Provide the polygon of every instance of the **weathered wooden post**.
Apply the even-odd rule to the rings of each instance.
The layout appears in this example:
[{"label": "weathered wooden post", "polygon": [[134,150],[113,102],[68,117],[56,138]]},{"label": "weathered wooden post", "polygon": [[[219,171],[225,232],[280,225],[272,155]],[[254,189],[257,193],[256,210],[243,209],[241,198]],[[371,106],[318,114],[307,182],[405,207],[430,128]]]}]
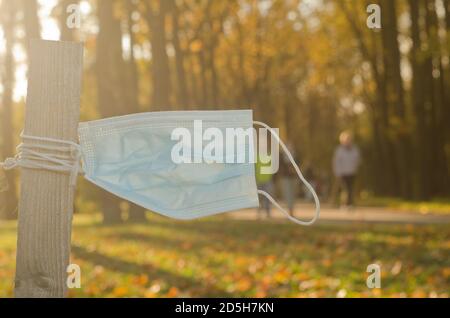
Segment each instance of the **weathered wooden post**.
[{"label": "weathered wooden post", "polygon": [[[66,280],[67,276],[66,269],[69,263],[72,218],[73,210],[74,188],[70,184],[70,174],[42,170],[22,169],[21,178],[21,195],[19,205],[18,243],[17,250],[15,288],[15,297],[65,297],[67,289]],[[83,48],[81,44],[33,40],[30,47],[30,63],[25,125],[24,133],[27,135],[58,139],[76,142],[79,117]]]}]

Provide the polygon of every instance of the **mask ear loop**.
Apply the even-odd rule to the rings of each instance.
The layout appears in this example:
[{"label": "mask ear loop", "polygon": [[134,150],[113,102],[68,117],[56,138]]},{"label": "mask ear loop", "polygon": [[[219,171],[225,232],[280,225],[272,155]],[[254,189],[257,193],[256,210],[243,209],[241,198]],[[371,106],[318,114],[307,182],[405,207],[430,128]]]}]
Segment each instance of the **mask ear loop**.
[{"label": "mask ear loop", "polygon": [[261,126],[267,129],[274,136],[281,146],[283,150],[292,164],[296,171],[299,178],[311,193],[314,199],[316,208],[315,211],[315,215],[311,221],[302,221],[290,215],[285,209],[281,207],[271,195],[264,191],[258,189],[258,193],[265,197],[275,206],[282,212],[283,212],[288,219],[297,224],[305,226],[310,226],[314,224],[319,218],[320,214],[320,202],[318,197],[314,189],[308,181],[304,177],[299,167],[296,163],[292,155],[289,150],[283,142],[278,135],[271,127],[266,124],[262,122],[254,121],[254,124]]}]

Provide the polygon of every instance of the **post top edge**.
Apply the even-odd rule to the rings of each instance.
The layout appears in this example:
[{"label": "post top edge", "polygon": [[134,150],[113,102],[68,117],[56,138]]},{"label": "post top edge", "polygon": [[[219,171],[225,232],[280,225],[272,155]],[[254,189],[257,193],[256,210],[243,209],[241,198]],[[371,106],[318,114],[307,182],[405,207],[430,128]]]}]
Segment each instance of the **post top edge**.
[{"label": "post top edge", "polygon": [[30,43],[34,45],[39,44],[45,44],[54,45],[61,44],[78,46],[83,47],[84,43],[82,42],[63,41],[57,40],[50,40],[36,39],[32,39],[31,38]]}]

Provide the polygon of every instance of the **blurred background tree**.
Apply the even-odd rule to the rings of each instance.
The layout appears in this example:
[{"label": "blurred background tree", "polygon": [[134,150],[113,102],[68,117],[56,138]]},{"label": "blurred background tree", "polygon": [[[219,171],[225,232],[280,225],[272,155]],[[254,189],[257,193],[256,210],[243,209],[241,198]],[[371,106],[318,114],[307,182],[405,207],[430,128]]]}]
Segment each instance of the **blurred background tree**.
[{"label": "blurred background tree", "polygon": [[[295,0],[230,0],[224,1],[202,0],[96,0],[12,1],[2,0],[0,13],[1,131],[0,146],[2,158],[13,155],[22,121],[27,43],[30,38],[62,39],[86,42],[82,119],[88,120],[144,111],[247,108],[255,110],[255,118],[280,129],[283,138],[296,146],[301,166],[313,169],[322,184],[322,196],[328,196],[332,187],[331,157],[340,131],[347,128],[353,131],[363,154],[363,166],[359,182],[362,194],[420,200],[450,196],[450,69],[449,62],[450,40],[450,0],[380,0],[376,1],[326,0],[309,1]],[[82,183],[80,187],[80,200],[100,201],[106,223],[122,222],[124,209],[128,211],[129,219],[139,221],[145,220],[144,211],[135,205],[124,206],[120,200]],[[12,190],[2,197],[3,218],[13,218],[16,204],[16,175],[8,173]],[[367,6],[374,1],[382,7],[382,27],[380,31],[367,28]],[[71,29],[66,26],[67,8],[71,4],[79,4],[82,17],[82,29]]]}]

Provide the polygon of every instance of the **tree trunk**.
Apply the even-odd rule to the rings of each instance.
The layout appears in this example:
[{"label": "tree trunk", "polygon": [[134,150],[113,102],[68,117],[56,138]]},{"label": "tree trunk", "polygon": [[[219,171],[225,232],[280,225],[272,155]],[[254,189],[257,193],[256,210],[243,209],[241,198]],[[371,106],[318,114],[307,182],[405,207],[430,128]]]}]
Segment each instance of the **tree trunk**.
[{"label": "tree trunk", "polygon": [[[119,20],[113,16],[113,9],[116,2],[113,0],[98,0],[99,31],[97,39],[97,58],[96,63],[98,102],[98,107],[102,117],[109,117],[127,114],[126,101],[126,96],[123,90],[128,86],[123,82],[126,78],[122,72],[124,70],[122,54],[122,35]],[[103,221],[107,224],[112,224],[122,222],[121,218],[120,199],[113,195],[107,192],[102,190],[101,198],[102,202]]]},{"label": "tree trunk", "polygon": [[166,47],[167,40],[166,33],[166,25],[167,5],[166,0],[159,0],[157,9],[151,6],[157,3],[147,0],[145,3],[147,8],[146,17],[148,26],[150,30],[150,37],[152,52],[152,56],[151,71],[153,86],[152,108],[155,110],[167,110],[171,108],[170,97],[171,88],[170,81],[170,73],[169,62]]},{"label": "tree trunk", "polygon": [[41,29],[38,14],[38,5],[36,0],[22,0],[22,3],[24,15],[24,22],[26,37],[29,42],[32,39],[40,39],[41,37],[40,33]]},{"label": "tree trunk", "polygon": [[432,178],[431,191],[433,195],[445,195],[447,187],[448,171],[447,161],[445,151],[445,144],[444,140],[445,132],[445,122],[442,120],[446,117],[444,108],[449,108],[446,104],[445,90],[442,84],[444,74],[443,73],[441,50],[440,43],[438,19],[436,11],[435,2],[431,0],[425,1],[426,19],[426,31],[428,39],[428,62],[427,62],[429,78],[429,105],[430,110],[429,114],[431,130],[429,142],[431,149]]},{"label": "tree trunk", "polygon": [[174,47],[175,53],[175,57],[177,77],[178,88],[177,95],[178,106],[183,109],[187,108],[189,104],[189,98],[187,90],[186,75],[184,61],[184,54],[183,50],[181,46],[179,32],[180,34],[179,15],[179,8],[174,0],[170,0],[170,4],[172,9],[172,21],[173,29],[172,42]]},{"label": "tree trunk", "polygon": [[[129,79],[126,91],[127,109],[133,113],[138,113],[140,110],[139,98],[140,94],[139,83],[139,74],[136,61],[134,49],[136,41],[134,32],[134,28],[133,14],[136,10],[136,3],[132,0],[126,2],[127,18],[127,31],[130,39],[129,52],[129,59],[126,65],[126,74]],[[139,206],[129,202],[129,221],[141,223],[146,221],[146,210]]]},{"label": "tree trunk", "polygon": [[136,10],[135,2],[131,0],[127,2],[127,30],[130,41],[129,46],[129,60],[127,64],[127,74],[129,79],[127,93],[127,100],[129,106],[133,112],[137,112],[140,110],[139,99],[140,90],[139,89],[139,75],[134,50],[136,41],[135,37],[134,28],[133,14]]},{"label": "tree trunk", "polygon": [[[445,72],[446,77],[445,81],[445,85],[447,94],[447,107],[445,107],[445,122],[447,123],[446,128],[445,134],[445,138],[448,148],[450,144],[450,123],[450,107],[448,107],[448,103],[450,103],[450,66],[448,63]],[[450,55],[450,0],[444,0],[445,18],[446,24],[445,22],[446,30],[446,49],[444,51],[449,59]],[[447,153],[447,170],[450,171],[450,154]],[[450,193],[450,188],[446,190]],[[447,186],[450,187],[450,185]]]},{"label": "tree trunk", "polygon": [[419,21],[421,17],[419,2],[416,0],[409,0],[409,4],[411,20],[411,32],[412,46],[410,59],[412,68],[412,86],[411,94],[414,112],[416,120],[415,128],[416,144],[415,148],[417,155],[415,162],[417,169],[415,169],[418,173],[416,181],[417,187],[416,199],[427,200],[430,196],[430,177],[431,173],[429,163],[429,152],[427,140],[427,130],[425,118],[425,108],[424,74],[424,66],[421,56],[423,55]]},{"label": "tree trunk", "polygon": [[201,106],[204,107],[209,107],[209,96],[208,85],[207,72],[207,68],[205,54],[204,47],[196,54],[200,68],[201,90]]},{"label": "tree trunk", "polygon": [[[3,25],[5,47],[4,60],[4,74],[2,79],[3,85],[2,112],[2,137],[3,145],[2,153],[5,158],[14,156],[13,123],[13,99],[14,77],[14,64],[13,49],[16,6],[14,2],[10,1],[3,1],[1,4],[1,10]],[[4,203],[1,218],[4,219],[14,219],[18,217],[16,213],[17,207],[16,181],[14,170],[5,172],[9,186],[9,191],[2,194]]]},{"label": "tree trunk", "polygon": [[216,32],[214,29],[213,23],[211,15],[211,5],[208,5],[206,12],[206,25],[208,28],[208,34],[207,38],[209,38],[207,45],[205,42],[205,49],[207,49],[208,55],[208,66],[210,73],[210,88],[212,103],[211,107],[218,107],[219,99],[218,77],[216,65],[216,48],[220,32]]},{"label": "tree trunk", "polygon": [[199,90],[198,75],[196,71],[197,70],[196,65],[195,53],[188,56],[187,55],[188,65],[188,74],[190,74],[189,78],[190,84],[191,96],[190,100],[191,100],[190,108],[197,107],[201,104],[201,100]]},{"label": "tree trunk", "polygon": [[398,40],[397,13],[396,0],[382,0],[383,18],[382,38],[384,54],[383,63],[384,61],[384,75],[386,86],[386,90],[387,104],[390,111],[389,115],[393,126],[394,140],[396,155],[396,164],[400,178],[396,180],[397,183],[395,187],[400,190],[398,194],[408,199],[412,197],[410,173],[411,169],[409,157],[411,152],[410,149],[409,128],[406,122],[406,107],[404,97],[403,81],[400,68],[401,64],[401,59]]},{"label": "tree trunk", "polygon": [[212,103],[213,103],[212,107],[220,107],[219,102],[220,98],[219,91],[218,77],[216,65],[216,49],[214,45],[210,45],[209,48],[209,67],[211,75],[211,87]]}]

